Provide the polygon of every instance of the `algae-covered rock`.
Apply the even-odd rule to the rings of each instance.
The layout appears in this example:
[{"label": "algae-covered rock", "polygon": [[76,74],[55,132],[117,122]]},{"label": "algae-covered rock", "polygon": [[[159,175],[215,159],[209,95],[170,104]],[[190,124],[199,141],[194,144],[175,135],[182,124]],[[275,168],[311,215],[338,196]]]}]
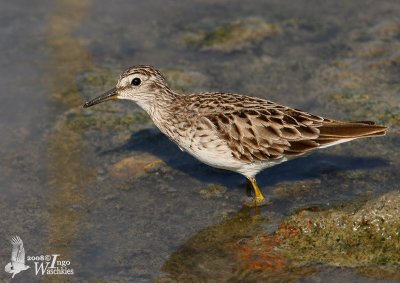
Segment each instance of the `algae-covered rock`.
[{"label": "algae-covered rock", "polygon": [[198,47],[202,50],[210,50],[226,52],[241,50],[260,42],[266,38],[275,36],[282,33],[282,29],[278,24],[265,22],[265,21],[259,18],[249,18],[247,19],[239,20],[216,27],[210,30],[201,30],[188,34],[183,38],[186,45]]},{"label": "algae-covered rock", "polygon": [[400,259],[400,191],[394,191],[372,200],[368,201],[361,207],[357,209],[351,208],[345,208],[337,210],[333,209],[325,211],[302,211],[288,218],[283,224],[298,228],[300,232],[293,239],[289,238],[279,248],[282,253],[291,259],[302,262],[321,262],[333,265],[348,266],[348,267],[381,265],[386,266],[395,266],[399,267]]}]

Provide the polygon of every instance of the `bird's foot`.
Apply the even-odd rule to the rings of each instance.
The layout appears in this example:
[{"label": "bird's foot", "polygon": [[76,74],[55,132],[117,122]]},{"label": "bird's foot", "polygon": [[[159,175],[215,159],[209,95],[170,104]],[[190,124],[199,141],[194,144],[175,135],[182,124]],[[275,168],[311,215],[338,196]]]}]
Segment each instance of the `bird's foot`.
[{"label": "bird's foot", "polygon": [[[247,199],[244,204],[245,206],[252,207],[259,207],[267,204],[268,202],[266,198],[263,195],[259,187],[258,186],[256,181],[254,177],[252,177],[247,179]],[[249,189],[253,189],[254,193],[254,197],[251,198]]]},{"label": "bird's foot", "polygon": [[244,201],[243,205],[247,207],[258,207],[266,205],[269,203],[268,199],[262,196],[263,197],[246,197],[245,201]]}]

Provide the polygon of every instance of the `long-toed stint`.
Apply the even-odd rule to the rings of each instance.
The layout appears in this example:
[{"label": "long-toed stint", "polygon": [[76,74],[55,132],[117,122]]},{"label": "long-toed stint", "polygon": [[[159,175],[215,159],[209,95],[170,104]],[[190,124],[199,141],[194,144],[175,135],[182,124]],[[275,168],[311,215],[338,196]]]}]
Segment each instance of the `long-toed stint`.
[{"label": "long-toed stint", "polygon": [[344,121],[328,119],[262,99],[238,94],[215,92],[208,92],[183,95],[170,89],[161,73],[151,66],[139,65],[127,69],[120,77],[115,88],[84,104],[84,108],[113,99],[126,99],[134,101],[149,114],[156,126],[182,149],[206,164],[215,167],[233,171],[244,175],[254,191],[254,197],[250,204],[255,206],[264,205],[266,201],[255,180],[255,175],[262,170],[318,148],[323,148],[360,138],[386,135],[387,127],[368,121]]}]

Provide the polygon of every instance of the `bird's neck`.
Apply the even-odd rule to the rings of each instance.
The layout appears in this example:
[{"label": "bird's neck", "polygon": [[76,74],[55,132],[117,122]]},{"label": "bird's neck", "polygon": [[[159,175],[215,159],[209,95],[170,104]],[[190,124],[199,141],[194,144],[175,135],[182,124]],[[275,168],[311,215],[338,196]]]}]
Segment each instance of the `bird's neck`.
[{"label": "bird's neck", "polygon": [[186,96],[172,91],[169,91],[159,96],[157,99],[152,105],[150,112],[148,112],[156,126],[164,133],[171,137],[171,134],[169,130],[176,120],[176,117],[183,114],[175,109],[177,108],[182,109],[179,105],[181,105],[185,97]]},{"label": "bird's neck", "polygon": [[143,94],[140,100],[135,100],[136,104],[137,104],[150,115],[151,119],[154,116],[159,114],[158,112],[162,111],[165,108],[174,103],[174,101],[179,94],[176,93],[168,89],[164,89],[166,90],[159,91],[156,93],[152,92],[147,94],[148,93],[143,93]]},{"label": "bird's neck", "polygon": [[150,112],[148,112],[153,119],[153,116],[163,116],[160,118],[166,119],[169,115],[173,115],[173,113],[171,113],[171,109],[175,106],[180,103],[180,101],[183,96],[180,94],[172,91],[168,89],[165,90],[164,90],[158,95],[154,99],[156,100],[151,103],[151,105]]}]

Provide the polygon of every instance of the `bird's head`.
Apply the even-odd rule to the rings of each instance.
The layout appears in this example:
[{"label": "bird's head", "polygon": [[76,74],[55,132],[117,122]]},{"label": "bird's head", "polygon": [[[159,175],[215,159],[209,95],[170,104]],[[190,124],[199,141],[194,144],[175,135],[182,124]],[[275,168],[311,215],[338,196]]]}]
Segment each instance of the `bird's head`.
[{"label": "bird's head", "polygon": [[131,67],[124,71],[117,82],[116,87],[93,99],[87,102],[82,106],[85,108],[90,107],[96,104],[115,99],[125,99],[134,101],[147,111],[151,106],[155,99],[164,93],[170,93],[170,90],[164,78],[158,70],[151,66],[141,65],[137,66]]}]

